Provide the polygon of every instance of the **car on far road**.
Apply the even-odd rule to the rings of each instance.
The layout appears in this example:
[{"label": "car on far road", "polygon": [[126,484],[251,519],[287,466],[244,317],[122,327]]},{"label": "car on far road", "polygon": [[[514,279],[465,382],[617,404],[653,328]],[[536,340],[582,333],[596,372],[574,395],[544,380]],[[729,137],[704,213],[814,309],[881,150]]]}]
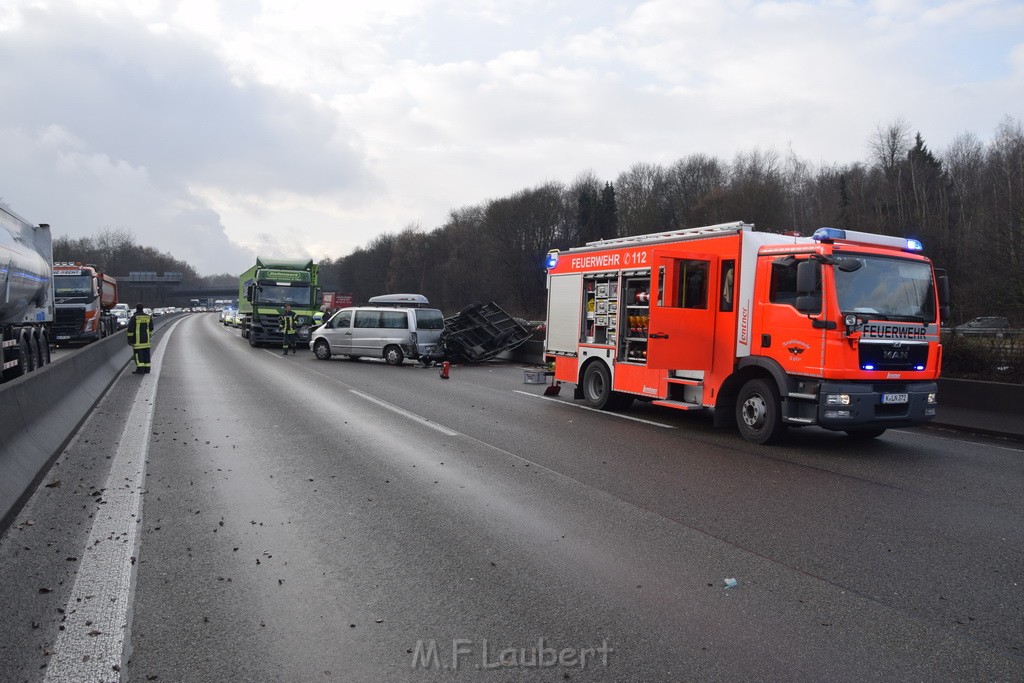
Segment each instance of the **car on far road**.
[{"label": "car on far road", "polygon": [[985,316],[983,317],[978,317],[954,328],[954,333],[958,335],[995,336],[1000,336],[1011,328],[1008,318],[996,316]]},{"label": "car on far road", "polygon": [[122,329],[127,327],[130,317],[129,310],[125,309],[114,308],[111,312],[116,324],[117,329]]}]

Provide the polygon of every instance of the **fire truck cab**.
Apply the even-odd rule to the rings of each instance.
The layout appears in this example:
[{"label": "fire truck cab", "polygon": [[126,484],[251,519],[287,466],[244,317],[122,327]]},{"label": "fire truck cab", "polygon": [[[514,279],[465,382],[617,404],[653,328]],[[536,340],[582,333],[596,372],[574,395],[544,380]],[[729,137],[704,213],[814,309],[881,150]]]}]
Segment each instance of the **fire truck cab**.
[{"label": "fire truck cab", "polygon": [[757,232],[750,223],[734,223],[593,242],[579,248],[549,252],[546,357],[554,362],[555,380],[576,384],[575,397],[598,409],[623,410],[637,398],[675,409],[713,411],[716,426],[735,423],[745,438],[756,443],[776,442],[789,426],[817,426],[859,437],[876,437],[889,428],[921,424],[934,418],[941,361],[940,322],[948,316],[948,285],[923,255],[918,241],[824,227],[809,238]]}]

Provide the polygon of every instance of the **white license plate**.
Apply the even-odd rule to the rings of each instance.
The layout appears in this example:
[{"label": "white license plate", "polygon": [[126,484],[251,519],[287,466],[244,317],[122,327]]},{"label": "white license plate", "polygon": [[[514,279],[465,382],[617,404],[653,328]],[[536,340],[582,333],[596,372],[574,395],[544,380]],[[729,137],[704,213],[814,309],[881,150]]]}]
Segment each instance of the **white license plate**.
[{"label": "white license plate", "polygon": [[906,393],[887,393],[882,395],[882,404],[904,404],[909,402],[909,395]]},{"label": "white license plate", "polygon": [[66,340],[70,339],[70,335],[59,335],[55,338],[58,340]]}]

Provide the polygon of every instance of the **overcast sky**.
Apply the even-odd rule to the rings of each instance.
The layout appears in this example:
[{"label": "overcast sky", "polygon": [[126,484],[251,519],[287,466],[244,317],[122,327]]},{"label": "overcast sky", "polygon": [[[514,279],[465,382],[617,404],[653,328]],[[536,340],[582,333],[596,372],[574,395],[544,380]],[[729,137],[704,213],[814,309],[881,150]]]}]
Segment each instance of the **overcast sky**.
[{"label": "overcast sky", "polygon": [[698,151],[730,161],[736,153],[761,148],[792,152],[811,163],[864,161],[871,131],[902,116],[938,152],[965,130],[987,142],[1004,116],[1024,120],[1024,4],[1021,0],[756,2],[743,0],[358,0],[81,0],[0,0],[0,199],[32,223],[49,222],[55,235],[88,236],[107,228],[130,230],[137,241],[189,262],[203,274],[242,271],[256,256],[343,256],[378,235],[417,224],[429,231],[442,224],[450,211],[553,180],[569,183],[583,170],[609,181],[638,161],[667,164]]}]

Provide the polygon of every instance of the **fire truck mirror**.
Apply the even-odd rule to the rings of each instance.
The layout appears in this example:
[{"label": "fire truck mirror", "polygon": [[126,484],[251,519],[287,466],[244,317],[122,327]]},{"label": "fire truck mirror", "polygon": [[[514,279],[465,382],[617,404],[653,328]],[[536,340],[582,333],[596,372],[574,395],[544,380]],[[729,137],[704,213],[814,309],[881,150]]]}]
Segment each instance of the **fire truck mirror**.
[{"label": "fire truck mirror", "polygon": [[801,294],[812,294],[817,288],[819,264],[815,261],[807,259],[801,261],[797,267],[797,291]]},{"label": "fire truck mirror", "polygon": [[864,263],[861,259],[853,258],[841,258],[836,260],[836,267],[840,270],[847,273],[856,271],[862,267]]},{"label": "fire truck mirror", "polygon": [[821,312],[821,300],[820,296],[810,295],[803,295],[796,298],[795,308],[801,313],[808,314],[816,314]]}]

